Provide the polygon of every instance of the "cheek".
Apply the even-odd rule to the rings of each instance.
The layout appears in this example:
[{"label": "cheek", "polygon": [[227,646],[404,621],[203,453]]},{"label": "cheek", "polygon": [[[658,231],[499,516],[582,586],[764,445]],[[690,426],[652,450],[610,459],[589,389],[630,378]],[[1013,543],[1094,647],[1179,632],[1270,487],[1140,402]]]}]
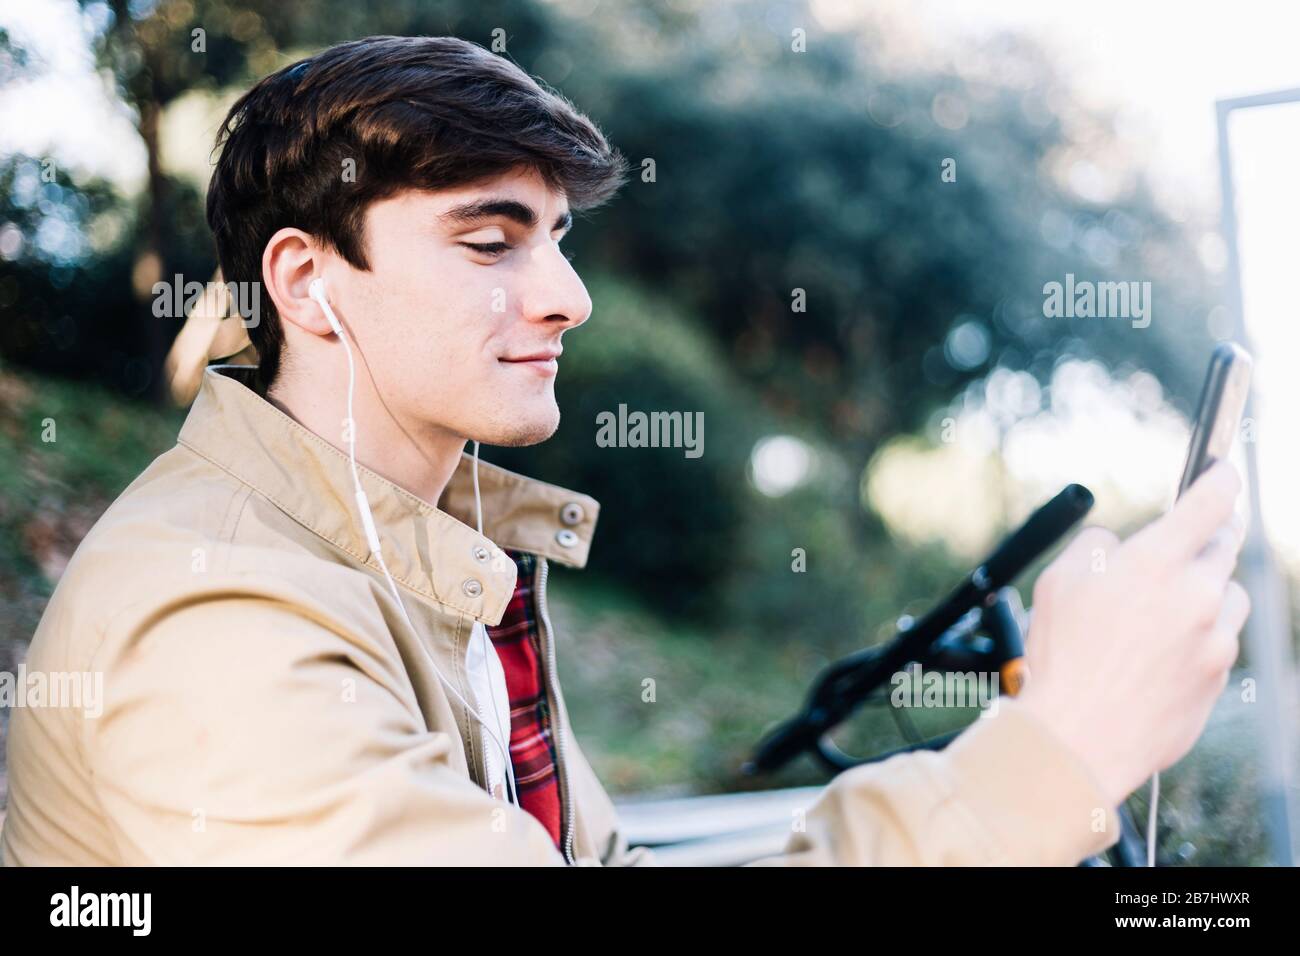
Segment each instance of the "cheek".
[{"label": "cheek", "polygon": [[369,292],[368,317],[385,363],[409,382],[422,376],[421,390],[446,392],[500,371],[495,357],[509,350],[508,332],[513,312],[513,290],[505,271],[481,266],[450,250],[433,252],[420,249],[390,249],[380,262],[377,256],[371,273],[362,274]]},{"label": "cheek", "polygon": [[494,378],[501,369],[495,357],[505,350],[495,332],[503,317],[492,313],[477,297],[462,295],[450,301],[444,297],[431,304],[427,301],[413,303],[411,314],[417,318],[405,327],[403,338],[391,344],[393,363],[408,367],[417,365],[423,378],[422,390],[434,391],[453,399],[456,394],[466,394],[486,380]]},{"label": "cheek", "polygon": [[501,276],[493,276],[483,267],[470,267],[462,281],[447,284],[445,292],[439,294],[429,319],[430,327],[437,327],[439,340],[465,364],[464,375],[481,374],[485,363],[490,363],[495,368],[497,356],[509,351],[509,331],[513,322],[512,291]]}]

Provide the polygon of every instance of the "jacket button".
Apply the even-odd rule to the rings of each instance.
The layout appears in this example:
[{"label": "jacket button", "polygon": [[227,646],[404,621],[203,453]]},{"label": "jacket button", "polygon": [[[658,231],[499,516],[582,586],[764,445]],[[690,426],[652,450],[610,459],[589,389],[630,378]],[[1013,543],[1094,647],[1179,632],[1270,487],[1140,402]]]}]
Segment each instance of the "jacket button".
[{"label": "jacket button", "polygon": [[481,545],[474,547],[472,552],[474,559],[480,563],[486,563],[489,559],[490,555],[487,549]]},{"label": "jacket button", "polygon": [[576,502],[570,502],[563,506],[560,513],[561,521],[566,525],[572,526],[578,524],[583,520],[584,514],[584,510],[580,503]]},{"label": "jacket button", "polygon": [[578,543],[578,535],[570,529],[564,529],[557,532],[555,536],[558,543],[563,547],[572,547]]},{"label": "jacket button", "polygon": [[471,597],[478,597],[482,592],[482,587],[481,582],[473,578],[465,580],[462,586],[465,593]]}]

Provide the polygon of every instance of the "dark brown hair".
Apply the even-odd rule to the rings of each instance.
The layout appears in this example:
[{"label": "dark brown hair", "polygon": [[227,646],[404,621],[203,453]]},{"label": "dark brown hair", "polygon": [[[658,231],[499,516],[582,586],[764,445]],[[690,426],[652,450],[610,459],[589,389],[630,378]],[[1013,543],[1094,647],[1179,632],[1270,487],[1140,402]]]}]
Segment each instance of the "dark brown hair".
[{"label": "dark brown hair", "polygon": [[[536,169],[550,188],[563,191],[573,212],[591,209],[610,198],[626,178],[627,164],[594,124],[561,95],[544,88],[511,61],[459,38],[377,36],[340,44],[264,78],[234,103],[216,139],[221,151],[208,189],[207,212],[225,282],[261,282],[261,257],[271,236],[286,225],[300,228],[340,254],[357,269],[368,269],[363,233],[364,213],[370,204],[409,188],[434,190],[471,184],[524,166]],[[259,323],[248,330],[261,362],[256,386],[264,393],[278,373],[283,336],[273,303],[262,296]],[[344,176],[346,159],[355,164],[355,182]]]}]

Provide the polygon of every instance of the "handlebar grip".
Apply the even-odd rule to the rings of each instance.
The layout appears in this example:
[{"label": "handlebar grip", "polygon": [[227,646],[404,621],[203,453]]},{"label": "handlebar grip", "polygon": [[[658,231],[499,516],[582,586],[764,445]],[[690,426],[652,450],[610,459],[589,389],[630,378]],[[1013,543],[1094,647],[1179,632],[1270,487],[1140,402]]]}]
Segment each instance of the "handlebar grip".
[{"label": "handlebar grip", "polygon": [[808,735],[806,727],[787,721],[778,726],[761,741],[752,760],[745,765],[744,769],[747,774],[767,772],[782,766],[804,751],[808,744]]},{"label": "handlebar grip", "polygon": [[1081,484],[1070,484],[1031,515],[1021,528],[994,551],[981,565],[985,581],[979,582],[983,589],[994,590],[1011,582],[1037,557],[1063,535],[1090,510],[1094,502],[1093,494]]}]

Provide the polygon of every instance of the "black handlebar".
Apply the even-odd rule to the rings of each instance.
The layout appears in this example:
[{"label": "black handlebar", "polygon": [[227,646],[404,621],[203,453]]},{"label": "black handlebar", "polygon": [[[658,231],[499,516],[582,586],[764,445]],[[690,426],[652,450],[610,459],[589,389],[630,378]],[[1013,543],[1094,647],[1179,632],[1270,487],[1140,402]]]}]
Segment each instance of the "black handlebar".
[{"label": "black handlebar", "polygon": [[872,692],[908,663],[926,660],[936,640],[955,627],[973,608],[981,607],[1069,531],[1092,507],[1094,496],[1083,485],[1071,484],[1034,512],[1017,530],[1010,535],[942,602],[917,622],[901,629],[889,644],[859,652],[830,665],[815,681],[802,711],[770,732],[760,744],[752,760],[743,769],[749,774],[774,770],[811,748],[829,731],[846,719]]}]

